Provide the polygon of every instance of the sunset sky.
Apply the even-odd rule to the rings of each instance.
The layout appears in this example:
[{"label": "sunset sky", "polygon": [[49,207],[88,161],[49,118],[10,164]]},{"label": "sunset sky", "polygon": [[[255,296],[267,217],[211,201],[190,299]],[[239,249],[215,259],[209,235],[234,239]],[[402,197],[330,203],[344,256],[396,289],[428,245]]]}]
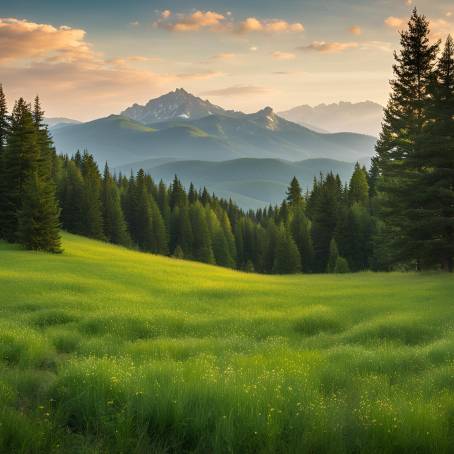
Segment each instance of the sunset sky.
[{"label": "sunset sky", "polygon": [[[36,93],[40,94],[48,116],[63,116],[86,120],[118,112],[135,102],[141,103],[166,92],[181,87],[224,107],[252,112],[269,104],[279,111],[300,104],[316,104],[324,102],[372,100],[383,104],[386,100],[392,62],[392,51],[398,44],[398,29],[403,27],[415,2],[408,0],[171,0],[145,0],[131,1],[99,0],[68,2],[53,0],[0,0],[0,78],[10,102],[21,95],[31,99]],[[433,38],[444,37],[450,32],[454,34],[454,6],[452,0],[418,0],[415,6],[432,20]]]}]

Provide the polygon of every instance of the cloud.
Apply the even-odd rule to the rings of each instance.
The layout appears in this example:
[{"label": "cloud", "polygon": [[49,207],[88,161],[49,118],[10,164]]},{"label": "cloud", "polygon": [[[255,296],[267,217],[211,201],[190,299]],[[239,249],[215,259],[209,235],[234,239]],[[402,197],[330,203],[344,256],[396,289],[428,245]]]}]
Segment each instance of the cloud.
[{"label": "cloud", "polygon": [[226,16],[220,13],[209,11],[196,11],[190,14],[177,14],[173,19],[170,10],[166,10],[161,13],[159,20],[155,22],[155,26],[176,32],[191,32],[198,31],[203,29],[211,31],[220,31],[225,25]]},{"label": "cloud", "polygon": [[286,52],[276,51],[272,53],[272,57],[275,59],[280,60],[292,60],[296,58],[296,56],[294,53],[288,52]]},{"label": "cloud", "polygon": [[68,61],[68,60],[93,59],[94,55],[89,44],[84,40],[85,36],[85,31],[81,29],[76,29],[65,26],[55,27],[51,25],[36,23],[21,19],[11,18],[0,18],[0,61],[7,61],[40,57],[51,54],[55,57]]},{"label": "cloud", "polygon": [[255,95],[266,94],[272,92],[272,90],[266,87],[259,86],[245,85],[237,85],[219,89],[206,91],[202,94],[205,96],[242,96]]},{"label": "cloud", "polygon": [[359,44],[356,42],[333,42],[319,41],[315,41],[310,44],[305,46],[301,46],[296,49],[303,51],[314,51],[322,53],[338,53],[342,52],[346,50],[358,48]]},{"label": "cloud", "polygon": [[118,110],[120,99],[122,104],[135,101],[145,93],[149,96],[158,92],[158,88],[183,81],[196,81],[207,80],[223,74],[210,70],[175,74],[159,73],[143,65],[158,61],[157,57],[137,55],[107,58],[101,53],[96,51],[85,39],[85,31],[64,26],[58,27],[46,24],[40,24],[21,19],[7,18],[0,18],[0,78],[11,98],[23,96],[29,99],[39,93],[47,107],[56,115],[64,111],[69,115],[87,118]]},{"label": "cloud", "polygon": [[349,32],[354,35],[361,35],[362,33],[362,28],[356,25],[349,28]]},{"label": "cloud", "polygon": [[150,57],[138,55],[133,56],[121,57],[120,57],[107,60],[105,62],[113,65],[122,66],[128,65],[130,63],[141,63],[156,62],[161,61],[161,58],[157,57]]},{"label": "cloud", "polygon": [[284,20],[276,19],[264,21],[258,19],[254,17],[250,17],[239,23],[238,31],[241,33],[260,32],[271,33],[294,32],[303,32],[304,28],[303,24],[298,22],[290,23]]},{"label": "cloud", "polygon": [[435,40],[441,39],[445,39],[449,34],[454,35],[454,24],[444,19],[433,19],[435,20],[430,20],[431,38]]},{"label": "cloud", "polygon": [[404,27],[408,21],[408,19],[406,18],[401,18],[393,16],[388,16],[390,17],[386,18],[384,22],[388,27],[397,29],[400,28]]},{"label": "cloud", "polygon": [[291,23],[281,19],[276,19],[262,20],[255,17],[249,17],[239,22],[235,22],[230,13],[223,13],[212,11],[204,11],[200,10],[190,13],[181,13],[173,14],[168,9],[160,13],[159,19],[154,22],[154,26],[160,28],[175,32],[195,32],[200,31],[221,32],[238,33],[242,34],[259,32],[260,33],[275,33],[300,32],[304,31],[304,27],[302,23],[298,22]]},{"label": "cloud", "polygon": [[[437,19],[430,19],[431,40],[445,39],[448,34],[454,34],[454,24],[448,20],[444,18],[439,18]],[[389,27],[397,29],[404,29],[407,27],[408,19],[391,16],[385,20],[385,24]],[[450,15],[444,14],[449,19]]]},{"label": "cloud", "polygon": [[222,61],[232,60],[236,58],[238,56],[234,53],[228,52],[222,52],[211,57],[212,60],[224,60]]}]

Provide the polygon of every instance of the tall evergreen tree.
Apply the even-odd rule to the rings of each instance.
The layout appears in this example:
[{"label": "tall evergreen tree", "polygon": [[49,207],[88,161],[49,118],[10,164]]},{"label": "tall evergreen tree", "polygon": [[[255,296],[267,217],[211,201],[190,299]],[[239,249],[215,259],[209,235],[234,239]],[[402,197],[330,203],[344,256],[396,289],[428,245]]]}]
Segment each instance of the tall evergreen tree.
[{"label": "tall evergreen tree", "polygon": [[[3,166],[4,166],[3,157],[7,142],[7,137],[9,133],[9,126],[10,128],[5,94],[4,94],[2,85],[0,83],[0,211],[6,208],[7,204],[5,197],[6,197],[6,193],[7,187],[3,177],[4,173]],[[0,213],[0,239],[3,235],[2,229],[2,225],[5,221],[5,219]]]},{"label": "tall evergreen tree", "polygon": [[73,159],[67,159],[64,164],[62,171],[62,176],[58,185],[58,197],[61,209],[60,219],[63,229],[76,234],[84,234],[84,181],[80,170]]},{"label": "tall evergreen tree", "polygon": [[32,113],[33,121],[35,125],[37,132],[38,145],[40,150],[39,163],[39,169],[40,175],[49,178],[55,179],[56,173],[56,152],[46,124],[44,124],[44,112],[41,107],[39,98],[37,95],[34,101]]},{"label": "tall evergreen tree", "polygon": [[149,200],[150,206],[150,212],[152,220],[152,235],[153,241],[152,252],[163,255],[169,255],[169,244],[168,246],[169,239],[165,224],[158,206],[156,202],[152,196]]},{"label": "tall evergreen tree", "polygon": [[342,193],[342,185],[339,179],[331,173],[318,183],[316,196],[312,202],[312,238],[315,258],[314,261],[314,271],[319,272],[325,272],[330,251],[330,240],[334,237],[338,223],[339,211],[341,205]]},{"label": "tall evergreen tree", "polygon": [[18,213],[18,228],[17,237],[20,243],[24,245],[27,249],[45,251],[55,253],[62,253],[60,234],[59,229],[60,225],[59,220],[59,214],[60,210],[57,203],[55,195],[55,187],[51,181],[39,176],[36,170],[33,175],[29,176],[22,190],[22,203],[21,208]]},{"label": "tall evergreen tree", "polygon": [[8,136],[8,143],[3,153],[1,178],[3,187],[2,196],[0,200],[0,235],[7,240],[12,242],[16,240],[16,234],[18,226],[18,220],[17,216],[22,204],[21,198],[26,181],[38,170],[38,165],[40,157],[40,149],[38,143],[38,134],[33,119],[30,107],[22,97],[16,103],[12,112],[10,132]]},{"label": "tall evergreen tree", "polygon": [[304,273],[308,273],[312,272],[313,267],[314,253],[311,235],[310,223],[305,214],[304,210],[301,205],[294,208],[291,224],[290,225],[290,231],[299,251],[301,259],[301,269]]},{"label": "tall evergreen tree", "polygon": [[273,273],[278,274],[290,274],[299,272],[301,269],[301,258],[297,246],[285,225],[281,224],[278,229],[278,233],[275,256],[273,267]]},{"label": "tall evergreen tree", "polygon": [[300,184],[297,178],[294,176],[287,190],[286,195],[286,199],[289,205],[293,206],[301,204],[303,201],[302,192]]},{"label": "tall evergreen tree", "polygon": [[207,263],[215,263],[215,260],[212,248],[212,244],[210,236],[204,208],[200,202],[197,202],[190,207],[190,215],[193,238],[193,247],[192,256],[195,260]]},{"label": "tall evergreen tree", "polygon": [[84,224],[83,222],[84,235],[93,238],[100,239],[104,239],[101,199],[101,178],[98,167],[93,156],[86,152],[83,153],[81,164],[81,171],[84,181],[83,214]]},{"label": "tall evergreen tree", "polygon": [[423,261],[426,266],[438,264],[448,271],[453,272],[454,250],[454,41],[449,35],[437,66],[436,75],[431,90],[432,96],[429,109],[429,121],[425,128],[424,142],[420,154],[420,160],[426,164],[420,168],[418,184],[424,196],[419,202],[417,231],[413,233]]},{"label": "tall evergreen tree", "polygon": [[183,186],[181,182],[176,175],[175,176],[170,188],[170,193],[169,200],[170,208],[173,209],[178,206],[181,207],[187,205],[187,196]]},{"label": "tall evergreen tree", "polygon": [[348,191],[348,198],[350,204],[358,203],[367,207],[369,199],[369,188],[367,170],[359,165],[359,163],[356,163],[353,174],[350,180]]},{"label": "tall evergreen tree", "polygon": [[110,242],[121,245],[128,246],[131,241],[128,232],[121,205],[120,196],[118,188],[110,173],[107,163],[106,163],[104,171],[101,189],[101,201],[103,221],[104,237]]},{"label": "tall evergreen tree", "polygon": [[430,99],[430,87],[433,81],[435,60],[439,44],[431,44],[429,37],[429,21],[414,9],[406,31],[401,32],[401,51],[395,54],[394,79],[391,83],[392,92],[385,113],[383,128],[376,148],[378,157],[377,162],[381,176],[380,185],[382,213],[387,233],[382,237],[390,239],[389,250],[393,252],[393,260],[397,262],[406,262],[414,260],[419,269],[421,264],[421,251],[418,240],[421,224],[419,209],[421,205],[421,201],[425,196],[419,185],[419,175],[421,168],[425,167],[421,152],[424,141],[425,126],[428,120],[428,107]]},{"label": "tall evergreen tree", "polygon": [[4,150],[6,146],[6,142],[9,131],[9,122],[7,106],[6,101],[6,97],[3,90],[2,84],[0,84],[0,165]]}]

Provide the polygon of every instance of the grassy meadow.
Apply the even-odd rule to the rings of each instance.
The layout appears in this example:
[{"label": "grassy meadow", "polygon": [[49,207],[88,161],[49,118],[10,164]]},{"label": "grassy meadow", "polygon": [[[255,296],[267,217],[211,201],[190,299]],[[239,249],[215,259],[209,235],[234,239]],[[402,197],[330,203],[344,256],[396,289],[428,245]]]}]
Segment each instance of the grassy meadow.
[{"label": "grassy meadow", "polygon": [[23,251],[18,247],[0,243],[0,452],[49,453],[170,453],[174,452],[229,453],[446,453],[454,451],[454,277],[440,274],[380,274],[269,276],[241,273],[217,267],[144,254],[67,234],[63,235],[65,253],[59,256]]}]

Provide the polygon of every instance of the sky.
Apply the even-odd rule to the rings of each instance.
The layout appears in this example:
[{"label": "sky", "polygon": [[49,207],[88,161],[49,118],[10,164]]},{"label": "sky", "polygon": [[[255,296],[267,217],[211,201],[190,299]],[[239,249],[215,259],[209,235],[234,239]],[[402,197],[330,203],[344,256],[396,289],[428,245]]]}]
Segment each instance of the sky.
[{"label": "sky", "polygon": [[64,116],[84,121],[120,112],[133,103],[144,104],[150,99],[180,87],[225,108],[253,112],[269,105],[277,111],[288,109],[297,105],[369,100],[385,104],[389,91],[389,81],[392,76],[393,50],[399,46],[399,30],[403,29],[414,6],[431,19],[433,40],[454,32],[454,3],[450,0],[132,0],[84,0],[72,1],[50,0],[0,0],[0,79],[10,105],[20,96],[30,100],[39,93],[48,117]]}]

